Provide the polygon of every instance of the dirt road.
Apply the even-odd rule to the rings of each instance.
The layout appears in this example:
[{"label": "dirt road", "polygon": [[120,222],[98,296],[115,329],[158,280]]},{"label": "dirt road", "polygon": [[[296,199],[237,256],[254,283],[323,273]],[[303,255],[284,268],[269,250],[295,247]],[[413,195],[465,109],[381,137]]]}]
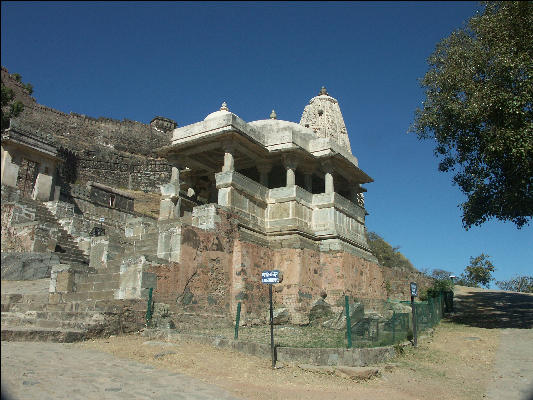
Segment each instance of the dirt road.
[{"label": "dirt road", "polygon": [[[271,370],[269,360],[193,343],[172,343],[149,341],[139,335],[115,337],[71,345],[53,344],[57,364],[44,361],[48,355],[43,353],[21,360],[16,351],[11,351],[9,358],[4,357],[5,349],[22,349],[24,344],[2,342],[2,378],[15,384],[13,394],[21,399],[43,398],[37,384],[31,385],[23,381],[48,382],[45,390],[56,390],[59,398],[85,399],[80,395],[66,396],[69,373],[72,388],[81,379],[95,391],[99,386],[105,399],[129,398],[133,399],[168,398],[163,395],[173,390],[180,374],[194,378],[183,390],[177,389],[182,398],[210,399],[212,389],[233,397],[245,399],[303,399],[307,400],[344,399],[402,400],[427,399],[451,400],[478,399],[529,400],[528,384],[533,381],[532,359],[533,342],[531,326],[533,307],[533,296],[501,292],[465,289],[459,287],[456,292],[458,312],[436,328],[433,337],[420,340],[418,349],[408,348],[405,353],[387,365],[381,365],[382,377],[360,383],[341,377],[302,370],[296,365],[285,365],[282,369]],[[71,372],[61,366],[68,356],[80,359]],[[109,369],[102,368],[105,377],[99,375],[98,353],[106,357]],[[144,387],[140,384],[152,376],[158,384]],[[37,372],[46,375],[43,381],[32,378]],[[132,362],[138,367],[124,369],[123,365]],[[205,391],[194,389],[202,387],[198,380],[208,385]],[[84,352],[94,361],[84,361]],[[61,373],[61,379],[53,379]],[[153,390],[149,396],[145,390]]]},{"label": "dirt road", "polygon": [[455,292],[457,313],[450,319],[459,324],[497,330],[500,334],[499,344],[492,370],[492,379],[487,383],[486,398],[496,400],[516,399],[527,400],[533,400],[533,295],[511,292],[457,287]]}]

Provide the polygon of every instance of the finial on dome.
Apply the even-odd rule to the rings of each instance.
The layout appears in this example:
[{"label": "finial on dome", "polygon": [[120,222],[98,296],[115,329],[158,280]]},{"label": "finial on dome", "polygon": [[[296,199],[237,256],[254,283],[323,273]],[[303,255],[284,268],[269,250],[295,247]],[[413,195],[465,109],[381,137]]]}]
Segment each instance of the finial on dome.
[{"label": "finial on dome", "polygon": [[273,109],[270,115],[270,119],[277,119],[277,115],[274,109]]},{"label": "finial on dome", "polygon": [[221,106],[220,111],[229,111],[229,108],[227,107],[227,103],[224,101]]},{"label": "finial on dome", "polygon": [[325,87],[323,85],[319,93],[319,95],[329,95]]}]

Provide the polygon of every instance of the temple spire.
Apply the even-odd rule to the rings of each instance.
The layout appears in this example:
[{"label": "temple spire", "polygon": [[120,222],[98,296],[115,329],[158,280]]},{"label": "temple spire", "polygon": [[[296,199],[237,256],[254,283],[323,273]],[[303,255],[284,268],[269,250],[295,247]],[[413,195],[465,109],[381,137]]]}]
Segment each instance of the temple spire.
[{"label": "temple spire", "polygon": [[349,138],[340,108],[337,100],[329,95],[325,87],[323,85],[318,95],[312,98],[307,106],[305,107],[299,124],[313,130],[318,137],[324,138],[328,138],[336,142],[351,153],[351,148]]}]

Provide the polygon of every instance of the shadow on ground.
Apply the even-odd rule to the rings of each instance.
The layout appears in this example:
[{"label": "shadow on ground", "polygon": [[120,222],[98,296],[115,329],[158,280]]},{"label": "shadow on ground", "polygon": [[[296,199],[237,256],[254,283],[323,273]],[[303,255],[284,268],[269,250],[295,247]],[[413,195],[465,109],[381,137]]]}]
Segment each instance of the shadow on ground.
[{"label": "shadow on ground", "polygon": [[448,316],[448,320],[453,322],[481,328],[510,328],[529,329],[533,328],[533,295],[517,293],[496,291],[479,291],[456,295],[454,305],[456,312]]}]

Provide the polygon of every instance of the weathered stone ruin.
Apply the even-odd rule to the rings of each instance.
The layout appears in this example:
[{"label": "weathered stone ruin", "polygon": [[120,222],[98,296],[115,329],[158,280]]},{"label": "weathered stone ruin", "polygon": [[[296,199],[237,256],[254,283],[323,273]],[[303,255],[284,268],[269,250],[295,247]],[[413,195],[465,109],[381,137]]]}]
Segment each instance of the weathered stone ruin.
[{"label": "weathered stone ruin", "polygon": [[[230,111],[226,104],[199,122],[182,127],[165,117],[155,117],[149,126],[127,122],[106,133],[97,120],[71,116],[57,112],[57,119],[49,119],[50,110],[26,100],[30,107],[2,136],[2,339],[36,337],[45,332],[54,340],[74,340],[91,336],[138,329],[143,326],[149,289],[153,289],[157,325],[171,327],[194,315],[220,323],[233,322],[238,302],[242,304],[241,324],[266,324],[268,287],[261,283],[261,270],[277,269],[283,272],[284,281],[273,288],[278,323],[307,324],[318,316],[329,315],[333,327],[345,295],[365,299],[365,308],[388,297],[407,298],[407,286],[394,283],[420,278],[380,267],[366,242],[363,185],[372,181],[354,158],[338,102],[323,88],[304,109],[300,123],[278,120],[274,110],[269,119],[246,122]],[[160,192],[160,208],[158,220],[135,212],[131,189]],[[73,146],[66,131],[85,124],[97,126],[99,146]],[[11,289],[32,281],[46,285],[46,291],[26,295]],[[141,138],[150,132],[153,148],[146,148]],[[118,149],[124,134],[133,145]],[[43,122],[36,128],[40,108]]]}]

